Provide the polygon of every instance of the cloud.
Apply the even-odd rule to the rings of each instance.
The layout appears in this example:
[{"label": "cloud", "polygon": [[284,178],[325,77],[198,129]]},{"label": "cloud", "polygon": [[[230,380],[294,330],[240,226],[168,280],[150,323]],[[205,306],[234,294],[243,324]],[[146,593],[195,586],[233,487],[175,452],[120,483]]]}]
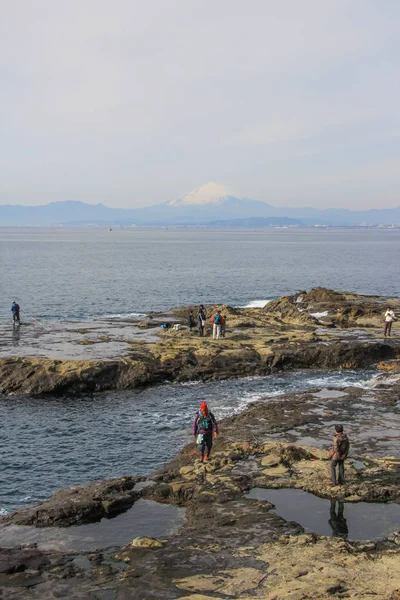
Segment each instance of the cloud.
[{"label": "cloud", "polygon": [[[289,198],[299,206],[309,200],[303,185],[317,173],[336,184],[335,195],[328,188],[315,199],[321,207],[343,203],[361,206],[367,186],[351,184],[361,176],[340,176],[395,158],[400,150],[399,141],[393,134],[399,127],[398,107],[400,98],[398,71],[400,6],[394,2],[385,3],[385,10],[371,0],[321,0],[238,1],[153,0],[147,3],[136,0],[57,0],[20,1],[3,5],[0,33],[0,120],[2,176],[0,182],[0,202],[33,204],[54,200],[73,199],[122,206],[150,204],[184,196],[193,188],[213,179],[222,182],[239,195],[285,204]],[[385,203],[386,183],[376,180],[376,197],[369,195],[369,202]],[[395,181],[386,202],[397,203]]]}]

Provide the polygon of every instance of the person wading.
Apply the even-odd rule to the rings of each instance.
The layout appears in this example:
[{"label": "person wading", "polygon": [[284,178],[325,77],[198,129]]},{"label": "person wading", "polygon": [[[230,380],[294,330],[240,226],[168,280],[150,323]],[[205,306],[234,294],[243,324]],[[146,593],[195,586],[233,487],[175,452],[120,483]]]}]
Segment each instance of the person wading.
[{"label": "person wading", "polygon": [[389,337],[391,336],[391,332],[392,322],[396,320],[395,314],[394,314],[393,310],[389,307],[388,306],[385,315],[384,338],[385,337]]},{"label": "person wading", "polygon": [[206,314],[203,305],[200,305],[198,311],[197,317],[198,323],[198,331],[200,336],[204,336],[204,330],[206,323]]},{"label": "person wading", "polygon": [[200,462],[209,460],[214,438],[215,439],[218,434],[218,424],[213,414],[209,410],[206,402],[202,402],[193,423],[192,432],[195,437],[199,452],[199,458]]},{"label": "person wading", "polygon": [[11,306],[11,310],[13,318],[13,322],[14,324],[16,323],[20,324],[20,308],[19,304],[14,301],[13,302]]},{"label": "person wading", "polygon": [[[344,462],[347,457],[349,452],[350,444],[347,435],[343,431],[343,425],[335,425],[335,432],[333,440],[333,447],[329,454],[331,461],[331,480],[330,485],[340,485],[344,484]],[[338,467],[338,478],[336,478],[336,467]]]}]

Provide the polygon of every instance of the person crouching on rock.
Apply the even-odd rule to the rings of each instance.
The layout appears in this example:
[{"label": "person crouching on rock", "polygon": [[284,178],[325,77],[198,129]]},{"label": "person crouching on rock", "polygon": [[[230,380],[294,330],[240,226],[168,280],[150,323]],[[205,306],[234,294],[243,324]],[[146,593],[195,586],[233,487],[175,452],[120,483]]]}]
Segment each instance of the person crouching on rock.
[{"label": "person crouching on rock", "polygon": [[218,434],[218,424],[213,414],[209,410],[206,402],[201,402],[200,409],[196,415],[193,424],[192,432],[196,439],[199,451],[199,458],[200,462],[209,460],[214,438],[215,439]]},{"label": "person crouching on rock", "polygon": [[[335,425],[335,432],[333,440],[333,447],[329,455],[331,459],[331,480],[330,485],[340,485],[344,484],[344,462],[347,457],[349,452],[350,444],[347,435],[343,433],[343,425]],[[338,465],[338,478],[336,478],[336,468]]]}]

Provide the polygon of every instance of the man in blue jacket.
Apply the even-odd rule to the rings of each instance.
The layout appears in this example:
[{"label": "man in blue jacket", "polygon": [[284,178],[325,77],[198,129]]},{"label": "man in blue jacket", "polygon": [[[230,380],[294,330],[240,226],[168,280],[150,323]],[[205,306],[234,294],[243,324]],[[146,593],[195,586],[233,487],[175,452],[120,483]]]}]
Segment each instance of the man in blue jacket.
[{"label": "man in blue jacket", "polygon": [[13,322],[16,323],[16,321],[19,325],[20,321],[20,306],[14,300],[11,307],[11,311],[13,316]]}]

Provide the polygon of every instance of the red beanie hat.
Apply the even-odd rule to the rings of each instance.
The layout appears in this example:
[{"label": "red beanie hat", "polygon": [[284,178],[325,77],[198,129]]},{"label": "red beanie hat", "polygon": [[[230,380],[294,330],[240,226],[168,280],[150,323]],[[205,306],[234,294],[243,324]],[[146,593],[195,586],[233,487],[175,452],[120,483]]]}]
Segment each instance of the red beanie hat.
[{"label": "red beanie hat", "polygon": [[208,410],[208,407],[206,402],[202,402],[200,406],[200,409],[201,411]]}]

